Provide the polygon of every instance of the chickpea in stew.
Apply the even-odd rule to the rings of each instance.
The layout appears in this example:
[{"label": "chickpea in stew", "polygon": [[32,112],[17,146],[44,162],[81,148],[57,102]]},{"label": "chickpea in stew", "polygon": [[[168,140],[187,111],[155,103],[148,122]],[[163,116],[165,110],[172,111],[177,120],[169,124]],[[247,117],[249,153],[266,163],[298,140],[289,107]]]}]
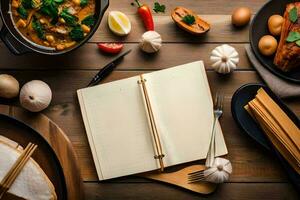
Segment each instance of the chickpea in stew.
[{"label": "chickpea in stew", "polygon": [[72,47],[85,38],[92,28],[95,22],[94,12],[95,14],[95,0],[11,0],[11,6],[12,16],[16,27],[25,38],[39,45],[55,49],[59,51]]}]

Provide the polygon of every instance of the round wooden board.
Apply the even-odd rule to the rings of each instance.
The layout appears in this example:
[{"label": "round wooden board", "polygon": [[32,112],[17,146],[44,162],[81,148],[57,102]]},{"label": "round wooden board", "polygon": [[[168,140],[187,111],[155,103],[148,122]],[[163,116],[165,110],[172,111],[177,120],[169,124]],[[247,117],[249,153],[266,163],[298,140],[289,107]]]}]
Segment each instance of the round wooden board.
[{"label": "round wooden board", "polygon": [[[80,171],[75,153],[71,143],[63,131],[51,120],[43,114],[35,113],[31,113],[21,108],[5,105],[0,105],[0,113],[14,118],[32,128],[42,137],[46,140],[53,150],[55,154],[61,165],[65,183],[66,183],[67,199],[72,200],[80,200],[84,199],[83,184]],[[27,145],[23,142],[29,139],[27,138],[20,138],[20,136],[17,136],[18,128],[10,125],[6,125],[1,127],[1,132],[3,132],[3,135],[11,139],[24,146]],[[51,179],[63,179],[63,177],[57,177],[57,174],[52,176],[52,174],[48,175],[47,171],[55,166],[47,166],[49,165],[46,161],[50,158],[45,158],[45,155],[36,155],[34,158],[41,166],[49,177]],[[54,185],[59,184],[57,180],[52,180]],[[42,152],[47,152],[46,150]]]}]

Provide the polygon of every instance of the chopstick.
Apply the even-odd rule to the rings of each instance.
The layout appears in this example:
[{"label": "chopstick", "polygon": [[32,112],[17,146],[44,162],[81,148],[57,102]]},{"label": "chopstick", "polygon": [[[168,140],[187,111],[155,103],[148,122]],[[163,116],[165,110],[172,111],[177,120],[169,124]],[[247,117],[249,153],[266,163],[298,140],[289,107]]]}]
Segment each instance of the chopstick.
[{"label": "chopstick", "polygon": [[22,170],[25,165],[30,158],[32,154],[33,154],[37,147],[37,145],[30,143],[29,143],[9,171],[3,179],[0,184],[1,188],[0,189],[0,199],[1,199],[11,186],[19,174]]},{"label": "chopstick", "polygon": [[147,89],[145,82],[146,82],[146,79],[144,79],[143,75],[140,75],[140,79],[137,83],[141,85],[141,88],[144,98],[145,105],[147,110],[150,127],[156,152],[157,155],[154,156],[155,159],[158,159],[160,167],[160,171],[163,172],[165,167],[164,166],[163,157],[165,156],[163,153],[162,146],[161,144],[159,135],[154,117],[153,111],[151,105]]}]

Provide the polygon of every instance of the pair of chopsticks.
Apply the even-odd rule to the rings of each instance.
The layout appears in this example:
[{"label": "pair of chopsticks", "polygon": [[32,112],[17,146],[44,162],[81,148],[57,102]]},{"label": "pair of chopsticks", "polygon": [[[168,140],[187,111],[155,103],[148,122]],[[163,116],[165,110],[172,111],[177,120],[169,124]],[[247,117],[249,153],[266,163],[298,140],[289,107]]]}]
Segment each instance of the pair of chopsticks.
[{"label": "pair of chopsticks", "polygon": [[164,164],[163,159],[165,155],[163,153],[162,147],[156,124],[153,113],[152,108],[149,97],[146,85],[146,79],[144,79],[143,75],[140,75],[140,79],[137,83],[141,85],[141,89],[144,97],[145,104],[147,111],[152,135],[154,144],[155,146],[157,156],[156,154],[154,157],[154,158],[159,160],[160,167],[160,171],[163,172],[164,170]]},{"label": "pair of chopsticks", "polygon": [[19,157],[6,175],[3,179],[0,184],[0,200],[3,196],[9,189],[19,174],[22,170],[25,165],[30,158],[32,154],[33,154],[37,147],[37,145],[30,143],[26,146],[26,148],[25,149]]}]

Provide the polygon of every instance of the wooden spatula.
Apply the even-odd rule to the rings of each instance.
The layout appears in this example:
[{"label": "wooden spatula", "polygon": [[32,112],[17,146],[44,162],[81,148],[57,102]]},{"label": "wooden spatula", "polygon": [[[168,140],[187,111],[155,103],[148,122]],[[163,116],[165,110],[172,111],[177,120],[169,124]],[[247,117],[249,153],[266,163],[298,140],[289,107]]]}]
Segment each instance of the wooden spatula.
[{"label": "wooden spatula", "polygon": [[189,173],[205,169],[205,165],[193,165],[182,169],[175,172],[169,172],[171,173],[166,172],[160,173],[156,171],[149,172],[141,174],[138,175],[138,176],[153,180],[154,180],[166,183],[180,187],[195,192],[202,194],[209,194],[215,191],[217,184],[205,182],[190,183],[189,185],[188,180],[188,175]]}]

